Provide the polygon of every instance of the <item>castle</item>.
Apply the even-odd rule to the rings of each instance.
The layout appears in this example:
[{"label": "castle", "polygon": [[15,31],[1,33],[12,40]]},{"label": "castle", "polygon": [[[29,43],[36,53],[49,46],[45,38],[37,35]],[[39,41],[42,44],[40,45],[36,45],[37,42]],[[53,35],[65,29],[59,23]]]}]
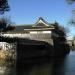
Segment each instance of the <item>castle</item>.
[{"label": "castle", "polygon": [[[15,29],[13,31],[9,31],[5,33],[2,34],[2,36],[7,37],[15,38],[13,37],[25,38],[33,40],[43,41],[47,42],[52,45],[53,45],[53,37],[58,38],[56,37],[60,37],[59,33],[58,33],[52,30],[56,29],[55,28],[53,25],[47,22],[42,18],[40,17],[36,23],[34,24],[27,25],[23,25],[15,26]],[[4,45],[6,44],[5,42]],[[5,49],[7,48],[2,48]],[[3,45],[3,43],[1,44]],[[10,44],[9,43],[9,45],[10,45]],[[5,46],[3,46],[3,47],[4,47]]]}]

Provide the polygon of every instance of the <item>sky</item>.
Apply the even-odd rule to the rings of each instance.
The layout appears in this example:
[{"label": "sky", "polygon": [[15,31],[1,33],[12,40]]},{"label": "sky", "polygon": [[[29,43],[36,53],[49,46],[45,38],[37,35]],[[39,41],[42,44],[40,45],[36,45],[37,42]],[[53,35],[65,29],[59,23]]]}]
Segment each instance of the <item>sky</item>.
[{"label": "sky", "polygon": [[71,31],[69,35],[71,36],[75,35],[75,33],[74,28],[70,28],[69,24],[68,26],[68,21],[69,21],[72,15],[71,11],[74,7],[75,5],[71,5],[67,4],[66,0],[8,0],[9,4],[11,10],[10,11],[5,13],[5,15],[10,17],[12,21],[16,23],[16,25],[27,24],[33,24],[37,22],[35,21],[37,21],[39,17],[41,17],[45,20],[50,23],[54,23],[56,21],[61,25],[66,27],[67,25],[68,29],[69,27]]},{"label": "sky", "polygon": [[71,11],[69,6],[66,2],[66,0],[8,0],[9,2],[9,4],[11,9],[8,13],[7,11],[8,16],[10,16],[13,21],[18,24],[28,24],[35,23],[37,21],[38,17],[43,17],[46,21],[50,22],[54,22],[57,21],[61,23],[62,24],[66,23],[66,22],[69,18],[71,15]]}]

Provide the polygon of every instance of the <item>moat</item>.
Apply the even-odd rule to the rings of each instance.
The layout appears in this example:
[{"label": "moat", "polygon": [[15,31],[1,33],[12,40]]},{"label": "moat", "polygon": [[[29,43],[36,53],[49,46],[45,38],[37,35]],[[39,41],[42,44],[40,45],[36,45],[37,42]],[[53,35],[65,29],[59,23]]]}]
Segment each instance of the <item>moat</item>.
[{"label": "moat", "polygon": [[72,51],[68,54],[70,55],[68,55],[64,58],[59,58],[47,59],[51,61],[45,61],[44,58],[42,62],[42,59],[40,59],[37,61],[41,60],[41,62],[32,64],[31,63],[27,63],[23,65],[25,66],[23,68],[21,67],[22,68],[17,68],[16,64],[14,67],[14,65],[10,65],[12,64],[8,62],[4,62],[0,61],[0,75],[75,75],[75,51]]}]

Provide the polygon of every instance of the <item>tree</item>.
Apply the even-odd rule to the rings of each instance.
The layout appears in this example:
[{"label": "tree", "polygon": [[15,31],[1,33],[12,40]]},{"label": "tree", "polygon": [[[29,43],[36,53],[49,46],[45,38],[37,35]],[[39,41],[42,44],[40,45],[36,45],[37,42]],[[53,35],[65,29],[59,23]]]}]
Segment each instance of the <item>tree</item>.
[{"label": "tree", "polygon": [[9,20],[11,19],[4,18],[1,18],[0,21],[0,32],[5,32],[11,30],[12,30],[16,27],[12,25],[14,24]]},{"label": "tree", "polygon": [[55,29],[54,28],[53,33],[59,34],[57,35],[53,35],[52,38],[54,39],[54,43],[58,45],[55,46],[60,46],[57,44],[64,43],[62,44],[67,43],[66,36],[67,31],[66,28],[62,27],[64,26],[59,25],[59,23],[55,22],[53,25]]},{"label": "tree", "polygon": [[[69,23],[73,25],[75,25],[75,9],[72,10],[72,16],[73,14],[72,19],[71,18]],[[68,4],[72,4],[75,3],[75,0],[66,0]]]},{"label": "tree", "polygon": [[66,28],[62,27],[64,26],[58,25],[60,24],[56,22],[52,25],[55,27],[55,31],[61,36],[67,37],[66,36],[66,32],[67,32]]},{"label": "tree", "polygon": [[[68,43],[67,45],[66,34],[66,29],[60,25],[58,25],[60,24],[56,22],[53,24],[54,28],[52,31],[53,32],[52,36],[53,34],[52,38],[53,38],[54,50],[55,50],[54,53],[55,56],[59,56],[57,55],[62,56],[68,54],[70,50]],[[55,32],[57,34],[54,35]]]},{"label": "tree", "polygon": [[8,1],[6,0],[0,0],[0,14],[2,14],[6,11],[9,11],[10,9],[8,3]]},{"label": "tree", "polygon": [[69,4],[73,4],[75,1],[75,0],[66,0]]}]

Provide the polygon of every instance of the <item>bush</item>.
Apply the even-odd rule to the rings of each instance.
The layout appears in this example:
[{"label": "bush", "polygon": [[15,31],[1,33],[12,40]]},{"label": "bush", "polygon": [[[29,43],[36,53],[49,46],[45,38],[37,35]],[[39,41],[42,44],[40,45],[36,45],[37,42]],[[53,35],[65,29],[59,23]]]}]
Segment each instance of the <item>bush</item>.
[{"label": "bush", "polygon": [[1,50],[0,53],[0,59],[3,60],[8,60],[9,61],[17,59],[16,58],[16,52],[15,51],[11,51],[7,50],[9,51]]}]

